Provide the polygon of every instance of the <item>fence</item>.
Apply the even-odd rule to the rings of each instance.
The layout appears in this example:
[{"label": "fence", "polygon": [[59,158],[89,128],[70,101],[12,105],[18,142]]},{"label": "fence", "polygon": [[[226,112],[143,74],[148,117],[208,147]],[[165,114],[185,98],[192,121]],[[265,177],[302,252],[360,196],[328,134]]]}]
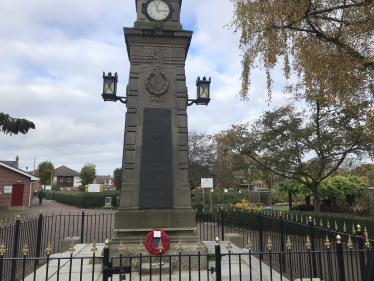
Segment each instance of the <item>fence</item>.
[{"label": "fence", "polygon": [[[109,248],[107,242],[103,250],[103,256],[96,256],[97,249],[94,243],[92,250],[93,254],[89,257],[73,257],[74,248],[69,249],[70,255],[63,258],[56,258],[50,257],[50,244],[46,249],[47,256],[42,258],[27,258],[28,251],[24,247],[22,258],[3,258],[4,251],[0,247],[0,281],[4,280],[1,274],[4,263],[16,261],[22,264],[21,273],[21,279],[25,281],[26,264],[44,260],[46,265],[41,273],[36,277],[36,271],[28,280],[48,280],[53,274],[53,279],[60,280],[89,280],[96,281],[101,272],[95,274],[95,265],[102,262],[103,266],[102,275],[102,281],[114,280],[115,274],[122,276],[121,281],[126,274],[127,280],[143,280],[149,280],[150,275],[155,280],[165,280],[162,278],[167,276],[169,280],[198,280],[202,279],[219,281],[224,280],[285,280],[312,280],[313,274],[313,255],[318,255],[317,266],[322,269],[316,274],[321,280],[330,281],[337,281],[356,280],[354,276],[363,281],[371,281],[374,277],[374,254],[371,250],[371,264],[367,265],[362,275],[358,267],[354,268],[349,262],[345,262],[347,256],[359,256],[361,252],[365,255],[369,254],[369,250],[344,250],[341,242],[338,236],[334,251],[328,248],[323,251],[311,251],[310,248],[304,251],[294,251],[289,243],[287,252],[279,252],[273,251],[273,246],[270,239],[267,244],[267,251],[261,252],[253,252],[249,242],[247,253],[235,253],[231,251],[231,242],[227,243],[227,253],[222,253],[219,238],[216,241],[214,261],[209,261],[208,254],[203,254],[198,249],[196,254],[183,254],[183,247],[180,243],[178,249],[179,253],[175,255],[165,255],[151,256],[141,255],[144,248],[140,248],[138,256],[123,256],[121,249],[118,256],[109,258]],[[295,274],[293,269],[287,270],[280,267],[277,271],[270,258],[266,265],[259,257],[266,256],[283,256],[290,260],[297,258],[303,261],[306,272],[299,275]],[[79,270],[71,270],[73,266],[80,265]],[[92,259],[92,265],[83,261],[88,259]],[[336,263],[336,270],[331,270],[331,265]],[[61,263],[67,270],[60,268]],[[164,271],[160,264],[165,264]],[[154,263],[159,264],[156,268]],[[90,276],[87,278],[87,271]],[[84,271],[86,276],[82,276]]]},{"label": "fence", "polygon": [[[31,218],[29,217],[22,220],[18,215],[14,223],[6,221],[4,226],[0,225],[0,242],[4,242],[10,248],[5,252],[4,258],[16,258],[11,260],[5,259],[3,270],[4,279],[11,277],[13,281],[15,274],[21,270],[23,261],[17,259],[22,257],[22,251],[25,241],[28,245],[29,255],[38,258],[44,255],[43,251],[49,242],[53,245],[53,253],[60,253],[60,241],[66,237],[77,236],[81,237],[81,243],[104,243],[105,239],[110,238],[113,236],[114,213],[99,213],[95,212],[91,214],[83,210],[75,214],[62,215],[62,214],[45,216],[41,213],[36,217]],[[29,266],[33,261],[29,259],[25,259],[25,267]],[[40,262],[36,259],[35,266]]]},{"label": "fence", "polygon": [[[329,244],[332,251],[337,250],[334,248],[337,243],[337,235],[341,240],[341,244],[344,250],[353,253],[349,256],[345,255],[346,260],[344,262],[351,265],[347,267],[353,272],[357,268],[364,273],[365,265],[368,259],[367,253],[365,257],[365,248],[368,249],[372,247],[374,241],[368,239],[368,235],[365,228],[364,234],[361,230],[361,228],[358,224],[357,235],[348,234],[344,228],[342,233],[335,226],[335,231],[329,229],[331,225],[326,225],[328,229],[317,226],[315,221],[312,217],[306,218],[300,217],[300,223],[297,218],[284,219],[281,212],[268,212],[266,216],[261,212],[251,210],[244,212],[235,212],[235,209],[229,211],[221,210],[198,213],[196,217],[198,228],[198,236],[204,241],[212,240],[216,236],[224,241],[226,233],[237,233],[241,235],[243,246],[249,241],[256,241],[252,246],[254,251],[259,252],[265,252],[268,240],[273,241],[274,245],[273,251],[283,254],[272,255],[266,254],[260,256],[260,261],[264,257],[301,276],[308,273],[309,269],[303,259],[295,254],[286,259],[287,244],[292,244],[296,253],[301,253],[306,250],[306,244],[311,249],[312,277],[321,276],[323,269],[322,265],[326,265],[322,261],[323,257],[320,253],[326,250],[325,245]],[[338,271],[337,260],[330,265],[330,269],[336,272]],[[348,280],[361,280],[359,275],[350,277],[352,278]]]},{"label": "fence", "polygon": [[[332,230],[317,226],[313,219],[302,220],[285,219],[280,215],[268,214],[264,216],[262,212],[229,212],[222,209],[215,212],[205,212],[196,214],[197,229],[196,234],[203,241],[211,241],[218,237],[223,241],[226,233],[240,233],[245,246],[250,240],[251,250],[247,255],[257,257],[260,263],[269,263],[277,266],[277,271],[288,272],[292,275],[302,277],[324,277],[328,267],[332,275],[336,277],[339,272],[339,264],[338,257],[342,256],[346,271],[345,275],[349,276],[349,280],[367,280],[362,277],[370,261],[374,263],[374,259],[369,258],[369,248],[373,246],[373,241],[368,239],[368,234],[357,229],[357,236],[336,230]],[[40,260],[45,260],[44,253],[49,241],[54,246],[50,253],[60,252],[60,240],[69,236],[80,236],[82,243],[103,242],[113,236],[113,230],[114,214],[95,213],[89,214],[84,211],[76,214],[44,216],[40,214],[34,218],[22,220],[18,216],[15,222],[0,226],[0,242],[4,242],[8,249],[2,255],[1,273],[3,280],[15,280],[15,275],[34,263],[34,272]],[[338,234],[344,255],[337,255]],[[25,258],[22,251],[26,242],[28,246],[28,255],[33,258]],[[266,250],[270,240],[272,244],[272,248],[270,252]],[[287,245],[292,245],[291,253]],[[240,256],[246,255],[240,252]]]}]

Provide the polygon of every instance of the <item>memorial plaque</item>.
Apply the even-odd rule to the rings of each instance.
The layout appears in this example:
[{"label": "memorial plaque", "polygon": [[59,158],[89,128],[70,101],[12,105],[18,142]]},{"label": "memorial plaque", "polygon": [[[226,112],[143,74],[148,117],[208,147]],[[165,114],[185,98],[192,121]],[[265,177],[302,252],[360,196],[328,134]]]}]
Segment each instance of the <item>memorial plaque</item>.
[{"label": "memorial plaque", "polygon": [[172,169],[172,156],[171,133],[171,116],[170,109],[156,108],[144,108],[143,138],[141,162],[140,192],[139,199],[139,208],[143,209],[150,208],[173,208]]}]

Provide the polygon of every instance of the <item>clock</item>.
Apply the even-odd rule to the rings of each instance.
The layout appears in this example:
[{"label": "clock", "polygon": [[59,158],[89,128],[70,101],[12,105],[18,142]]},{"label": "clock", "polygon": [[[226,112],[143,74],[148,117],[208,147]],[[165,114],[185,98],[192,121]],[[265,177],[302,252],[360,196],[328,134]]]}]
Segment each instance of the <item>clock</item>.
[{"label": "clock", "polygon": [[172,9],[170,3],[165,0],[148,0],[147,3],[143,4],[143,12],[150,21],[162,21],[162,22],[166,21],[170,18],[172,13]]}]

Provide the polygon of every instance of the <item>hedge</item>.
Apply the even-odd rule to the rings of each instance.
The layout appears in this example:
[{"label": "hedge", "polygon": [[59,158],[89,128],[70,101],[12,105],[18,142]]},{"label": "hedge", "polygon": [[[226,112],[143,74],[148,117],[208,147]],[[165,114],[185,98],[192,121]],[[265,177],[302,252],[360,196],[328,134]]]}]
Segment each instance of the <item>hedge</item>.
[{"label": "hedge", "polygon": [[67,191],[44,191],[45,197],[47,199],[55,200],[58,202],[65,204],[83,208],[92,208],[103,207],[105,204],[105,197],[112,197],[112,206],[119,206],[120,190],[115,190],[113,191],[95,192]]}]

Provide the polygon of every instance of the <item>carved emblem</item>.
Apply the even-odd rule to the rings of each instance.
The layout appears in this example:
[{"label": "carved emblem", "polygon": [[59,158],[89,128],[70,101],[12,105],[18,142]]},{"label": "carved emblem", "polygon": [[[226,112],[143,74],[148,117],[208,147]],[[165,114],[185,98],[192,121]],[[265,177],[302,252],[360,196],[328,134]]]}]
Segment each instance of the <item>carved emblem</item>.
[{"label": "carved emblem", "polygon": [[165,94],[169,88],[169,83],[167,78],[163,70],[164,64],[163,51],[159,48],[155,48],[153,52],[153,68],[151,72],[148,76],[145,83],[146,89],[151,95],[151,100],[157,102],[163,102],[165,99],[165,97],[160,97]]}]

